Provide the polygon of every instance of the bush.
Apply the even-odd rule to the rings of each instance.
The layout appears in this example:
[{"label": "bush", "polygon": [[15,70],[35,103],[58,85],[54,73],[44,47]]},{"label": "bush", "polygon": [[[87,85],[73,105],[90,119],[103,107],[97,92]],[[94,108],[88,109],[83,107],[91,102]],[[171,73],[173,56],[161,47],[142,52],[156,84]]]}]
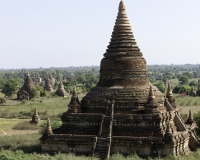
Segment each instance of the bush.
[{"label": "bush", "polygon": [[199,88],[196,92],[196,96],[200,96],[200,90]]},{"label": "bush", "polygon": [[189,77],[186,75],[181,75],[183,76],[179,77],[179,81],[181,82],[178,82],[182,85],[187,85],[189,81]]},{"label": "bush", "polygon": [[17,116],[22,119],[26,119],[31,117],[32,115],[33,114],[29,111],[23,111],[19,112],[19,114]]},{"label": "bush", "polygon": [[31,89],[31,92],[30,90],[29,95],[30,99],[31,99],[37,96],[38,92],[37,94],[38,90],[36,89]]},{"label": "bush", "polygon": [[191,91],[191,87],[187,85],[182,85],[179,91],[179,93],[187,93],[185,94],[189,95]]},{"label": "bush", "polygon": [[40,91],[40,97],[45,97],[46,96],[46,92],[41,86],[37,85],[36,86],[37,90]]},{"label": "bush", "polygon": [[159,81],[157,82],[155,82],[154,85],[155,86],[159,89],[159,92],[160,90],[163,94],[165,92],[165,88],[163,82]]},{"label": "bush", "polygon": [[190,82],[189,85],[190,86],[198,86],[198,82],[194,80]]},{"label": "bush", "polygon": [[176,94],[180,92],[179,91],[181,87],[180,85],[176,86],[175,86],[172,92]]},{"label": "bush", "polygon": [[191,91],[191,87],[187,85],[177,85],[179,86],[175,86],[174,90],[173,88],[173,93],[177,94],[178,93],[187,93],[185,94],[189,95]]},{"label": "bush", "polygon": [[37,130],[41,127],[38,127],[38,126],[34,124],[30,124],[29,122],[25,121],[26,122],[17,123],[13,128],[13,129],[20,130]]},{"label": "bush", "polygon": [[21,101],[21,104],[25,104],[27,101],[28,100],[24,99]]},{"label": "bush", "polygon": [[11,96],[17,91],[18,87],[18,82],[16,80],[12,79],[11,80],[7,80],[4,84],[3,82],[3,87],[1,92],[5,94],[5,96],[9,97],[13,97]]}]

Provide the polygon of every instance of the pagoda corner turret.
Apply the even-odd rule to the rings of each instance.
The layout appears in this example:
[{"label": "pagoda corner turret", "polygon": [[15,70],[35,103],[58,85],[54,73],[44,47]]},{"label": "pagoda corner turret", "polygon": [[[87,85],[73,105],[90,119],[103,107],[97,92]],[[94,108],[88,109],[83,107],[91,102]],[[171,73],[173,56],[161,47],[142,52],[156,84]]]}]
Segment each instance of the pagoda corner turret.
[{"label": "pagoda corner turret", "polygon": [[77,96],[76,86],[74,86],[72,94],[71,100],[68,106],[68,112],[71,113],[78,113],[82,111],[80,110],[81,108],[81,103],[79,101],[78,94]]},{"label": "pagoda corner turret", "polygon": [[[188,124],[185,123],[180,114],[172,94],[171,84],[168,82],[166,97],[154,86],[150,82],[148,76],[147,64],[137,44],[131,29],[130,23],[128,19],[124,2],[120,1],[116,20],[110,41],[100,65],[100,77],[97,85],[90,90],[79,102],[75,86],[67,111],[61,115],[62,124],[60,128],[51,131],[54,133],[48,136],[42,135],[41,142],[42,151],[51,153],[58,152],[82,154],[93,156],[97,154],[100,159],[109,159],[110,155],[117,153],[125,155],[129,155],[133,150],[137,150],[138,155],[143,158],[154,157],[164,157],[171,155],[175,157],[188,154],[191,150],[195,150],[199,141],[194,129],[196,123]],[[193,121],[191,113],[187,122],[190,123]]]}]

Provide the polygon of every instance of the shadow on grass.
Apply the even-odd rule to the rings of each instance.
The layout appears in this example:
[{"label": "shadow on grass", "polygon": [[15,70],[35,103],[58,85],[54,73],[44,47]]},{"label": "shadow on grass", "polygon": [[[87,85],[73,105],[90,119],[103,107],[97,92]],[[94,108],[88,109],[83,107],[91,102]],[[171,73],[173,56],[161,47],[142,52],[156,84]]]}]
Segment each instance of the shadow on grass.
[{"label": "shadow on grass", "polygon": [[37,153],[41,153],[42,149],[41,151],[41,145],[37,144],[39,145],[25,146],[16,147],[18,148],[15,150],[21,150],[25,153],[35,153],[33,152]]},{"label": "shadow on grass", "polygon": [[13,149],[12,145],[5,145],[1,147],[5,150],[9,150],[14,151],[21,150],[25,153],[41,153],[42,149],[41,151],[41,147],[39,143],[38,145],[30,145],[32,146],[29,145],[25,146],[21,146],[14,148]]}]

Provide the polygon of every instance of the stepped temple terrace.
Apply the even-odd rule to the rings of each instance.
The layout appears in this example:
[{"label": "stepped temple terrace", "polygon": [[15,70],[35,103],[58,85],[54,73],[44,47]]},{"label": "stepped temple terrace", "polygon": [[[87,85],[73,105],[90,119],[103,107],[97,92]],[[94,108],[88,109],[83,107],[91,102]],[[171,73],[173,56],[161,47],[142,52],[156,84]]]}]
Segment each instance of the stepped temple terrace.
[{"label": "stepped temple terrace", "polygon": [[90,90],[80,103],[75,88],[72,95],[68,110],[61,115],[62,124],[60,128],[51,130],[50,120],[48,121],[47,130],[40,139],[43,152],[62,152],[66,153],[71,152],[93,156],[97,156],[103,159],[109,158],[109,156],[115,153],[119,153],[125,155],[129,155],[135,150],[140,157],[154,157],[158,156],[163,157],[170,155],[177,156],[187,154],[191,151],[195,150],[199,141],[194,131],[196,125],[192,116],[191,110],[186,124],[180,115],[179,110],[172,95],[171,86],[169,82],[166,95],[164,95],[154,86],[149,81],[146,61],[136,42],[126,13],[126,9],[123,0],[119,5],[119,9],[111,40],[101,62],[100,69],[100,78],[98,84]]}]

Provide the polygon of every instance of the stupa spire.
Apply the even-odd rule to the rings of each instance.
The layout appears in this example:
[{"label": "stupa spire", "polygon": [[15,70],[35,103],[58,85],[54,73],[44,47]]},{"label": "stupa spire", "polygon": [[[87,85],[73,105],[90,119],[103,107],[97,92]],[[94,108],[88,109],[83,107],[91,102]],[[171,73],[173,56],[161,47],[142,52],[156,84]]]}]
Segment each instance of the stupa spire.
[{"label": "stupa spire", "polygon": [[194,122],[194,120],[193,115],[191,110],[190,108],[188,118],[186,122],[184,123],[189,124],[195,123]]},{"label": "stupa spire", "polygon": [[37,111],[37,108],[35,106],[33,117],[32,115],[32,120],[29,122],[33,124],[38,124],[38,123],[40,120],[40,118]]},{"label": "stupa spire", "polygon": [[154,97],[153,88],[151,84],[150,87],[148,99],[151,100],[155,100],[155,95]]},{"label": "stupa spire", "polygon": [[81,105],[80,104],[77,93],[76,88],[76,87],[75,85],[73,91],[72,95],[71,100],[68,106],[68,112],[78,113],[80,110]]},{"label": "stupa spire", "polygon": [[169,81],[168,83],[166,95],[166,97],[171,105],[172,105],[173,108],[176,108],[175,99],[174,100],[171,87],[171,83]]},{"label": "stupa spire", "polygon": [[38,115],[36,106],[34,110],[34,115]]},{"label": "stupa spire", "polygon": [[61,89],[64,88],[62,81],[63,80],[61,80],[58,87],[59,88]]},{"label": "stupa spire", "polygon": [[125,11],[126,9],[125,5],[123,0],[121,0],[119,6],[118,10],[121,11]]},{"label": "stupa spire", "polygon": [[171,83],[169,81],[168,83],[166,95],[167,99],[168,98],[173,96],[171,87]]},{"label": "stupa spire", "polygon": [[47,122],[46,134],[49,134],[47,135],[52,134],[53,134],[51,127],[50,119],[48,117]]},{"label": "stupa spire", "polygon": [[120,55],[125,52],[129,52],[129,55],[133,55],[133,51],[134,53],[134,55],[138,55],[142,56],[142,53],[138,51],[140,51],[140,50],[137,45],[132,32],[131,30],[131,26],[126,13],[126,9],[125,5],[123,1],[121,1],[119,5],[117,18],[115,24],[110,44],[108,47],[107,52],[104,56],[111,55],[113,54],[110,52],[115,52],[114,56],[115,54]]},{"label": "stupa spire", "polygon": [[148,94],[148,99],[145,106],[146,108],[146,112],[149,113],[149,112],[151,113],[155,112],[153,113],[158,112],[158,105],[155,99],[154,90],[153,92],[153,87],[150,83],[149,96]]},{"label": "stupa spire", "polygon": [[77,96],[76,86],[74,84],[73,93],[72,95],[74,96]]}]

